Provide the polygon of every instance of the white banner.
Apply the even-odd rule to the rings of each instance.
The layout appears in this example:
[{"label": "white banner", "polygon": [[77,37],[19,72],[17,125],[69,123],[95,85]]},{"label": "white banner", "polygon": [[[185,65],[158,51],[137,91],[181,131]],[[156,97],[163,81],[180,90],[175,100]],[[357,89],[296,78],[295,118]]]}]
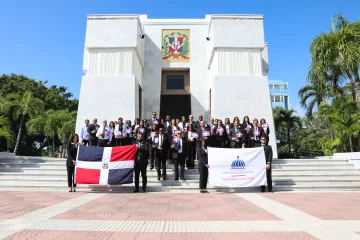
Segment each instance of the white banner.
[{"label": "white banner", "polygon": [[266,177],[266,168],[264,150],[262,147],[256,148],[247,148],[243,149],[239,148],[210,148],[209,146],[208,151],[209,177],[209,183],[214,186],[235,187],[248,187],[265,185]]}]

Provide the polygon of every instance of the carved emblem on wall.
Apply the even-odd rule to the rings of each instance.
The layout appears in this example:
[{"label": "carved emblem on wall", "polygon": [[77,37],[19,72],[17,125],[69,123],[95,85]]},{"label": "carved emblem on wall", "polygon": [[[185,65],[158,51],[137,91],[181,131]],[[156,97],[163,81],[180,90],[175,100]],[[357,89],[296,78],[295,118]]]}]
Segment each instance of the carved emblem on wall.
[{"label": "carved emblem on wall", "polygon": [[190,30],[188,29],[186,30],[163,30],[162,33],[162,61],[165,62],[189,62],[190,60]]}]

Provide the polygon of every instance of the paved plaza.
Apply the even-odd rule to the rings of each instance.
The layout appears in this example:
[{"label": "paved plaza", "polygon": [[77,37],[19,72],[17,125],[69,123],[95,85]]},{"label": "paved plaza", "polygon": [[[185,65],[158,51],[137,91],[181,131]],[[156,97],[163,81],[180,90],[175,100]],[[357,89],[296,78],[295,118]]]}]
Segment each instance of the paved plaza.
[{"label": "paved plaza", "polygon": [[62,192],[2,192],[0,198],[0,239],[62,239],[66,240],[75,239],[167,239],[171,240],[184,239],[215,239],[272,239],[276,240],[283,239],[360,239],[360,192],[327,192],[265,193],[219,193],[201,194],[194,191],[185,191],[166,193],[92,193],[78,192],[74,193]]}]

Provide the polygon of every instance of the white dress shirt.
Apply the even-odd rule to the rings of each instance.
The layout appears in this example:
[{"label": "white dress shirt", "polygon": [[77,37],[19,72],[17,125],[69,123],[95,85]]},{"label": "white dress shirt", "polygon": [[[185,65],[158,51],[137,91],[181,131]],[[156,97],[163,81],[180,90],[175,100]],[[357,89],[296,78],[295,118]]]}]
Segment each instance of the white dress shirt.
[{"label": "white dress shirt", "polygon": [[119,131],[120,124],[119,126],[119,124],[116,124],[114,134],[116,139],[117,138],[121,138],[126,135],[128,127],[126,124],[122,124],[122,129],[123,127],[122,131]]},{"label": "white dress shirt", "polygon": [[[107,140],[111,141],[112,139],[112,135],[113,131],[110,127],[106,126],[101,126],[98,130],[96,136],[100,139]],[[104,132],[104,135],[105,133],[104,137],[102,136]]]}]

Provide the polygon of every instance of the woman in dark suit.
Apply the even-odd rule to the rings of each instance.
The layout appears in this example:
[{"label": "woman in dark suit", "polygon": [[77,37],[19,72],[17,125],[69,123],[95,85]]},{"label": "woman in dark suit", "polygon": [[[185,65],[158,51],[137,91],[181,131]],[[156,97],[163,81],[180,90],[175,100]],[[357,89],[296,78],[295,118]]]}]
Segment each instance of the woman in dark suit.
[{"label": "woman in dark suit", "polygon": [[210,193],[205,189],[207,188],[208,174],[208,167],[209,169],[208,161],[208,156],[206,140],[203,139],[201,142],[201,145],[197,148],[198,164],[199,171],[200,175],[200,193]]},{"label": "woman in dark suit", "polygon": [[194,169],[195,165],[194,160],[195,159],[196,145],[197,138],[194,138],[195,131],[192,124],[189,124],[187,127],[187,131],[185,132],[183,136],[184,136],[185,143],[187,147],[188,151],[187,152],[187,156],[186,165],[188,169]]},{"label": "woman in dark suit", "polygon": [[67,147],[67,163],[66,161],[67,170],[68,182],[69,192],[76,192],[76,185],[74,177],[75,167],[76,160],[77,154],[77,148],[79,144],[79,138],[77,134],[76,134],[72,137],[71,141],[68,142]]},{"label": "woman in dark suit", "polygon": [[267,124],[265,119],[263,117],[260,121],[260,125],[263,129],[266,137],[267,142],[266,140],[266,145],[268,145],[269,139],[270,130],[269,129],[269,125]]},{"label": "woman in dark suit", "polygon": [[221,148],[225,148],[227,139],[228,139],[227,130],[226,132],[226,127],[223,125],[222,120],[218,120],[217,125],[214,129],[215,141],[215,147]]}]

